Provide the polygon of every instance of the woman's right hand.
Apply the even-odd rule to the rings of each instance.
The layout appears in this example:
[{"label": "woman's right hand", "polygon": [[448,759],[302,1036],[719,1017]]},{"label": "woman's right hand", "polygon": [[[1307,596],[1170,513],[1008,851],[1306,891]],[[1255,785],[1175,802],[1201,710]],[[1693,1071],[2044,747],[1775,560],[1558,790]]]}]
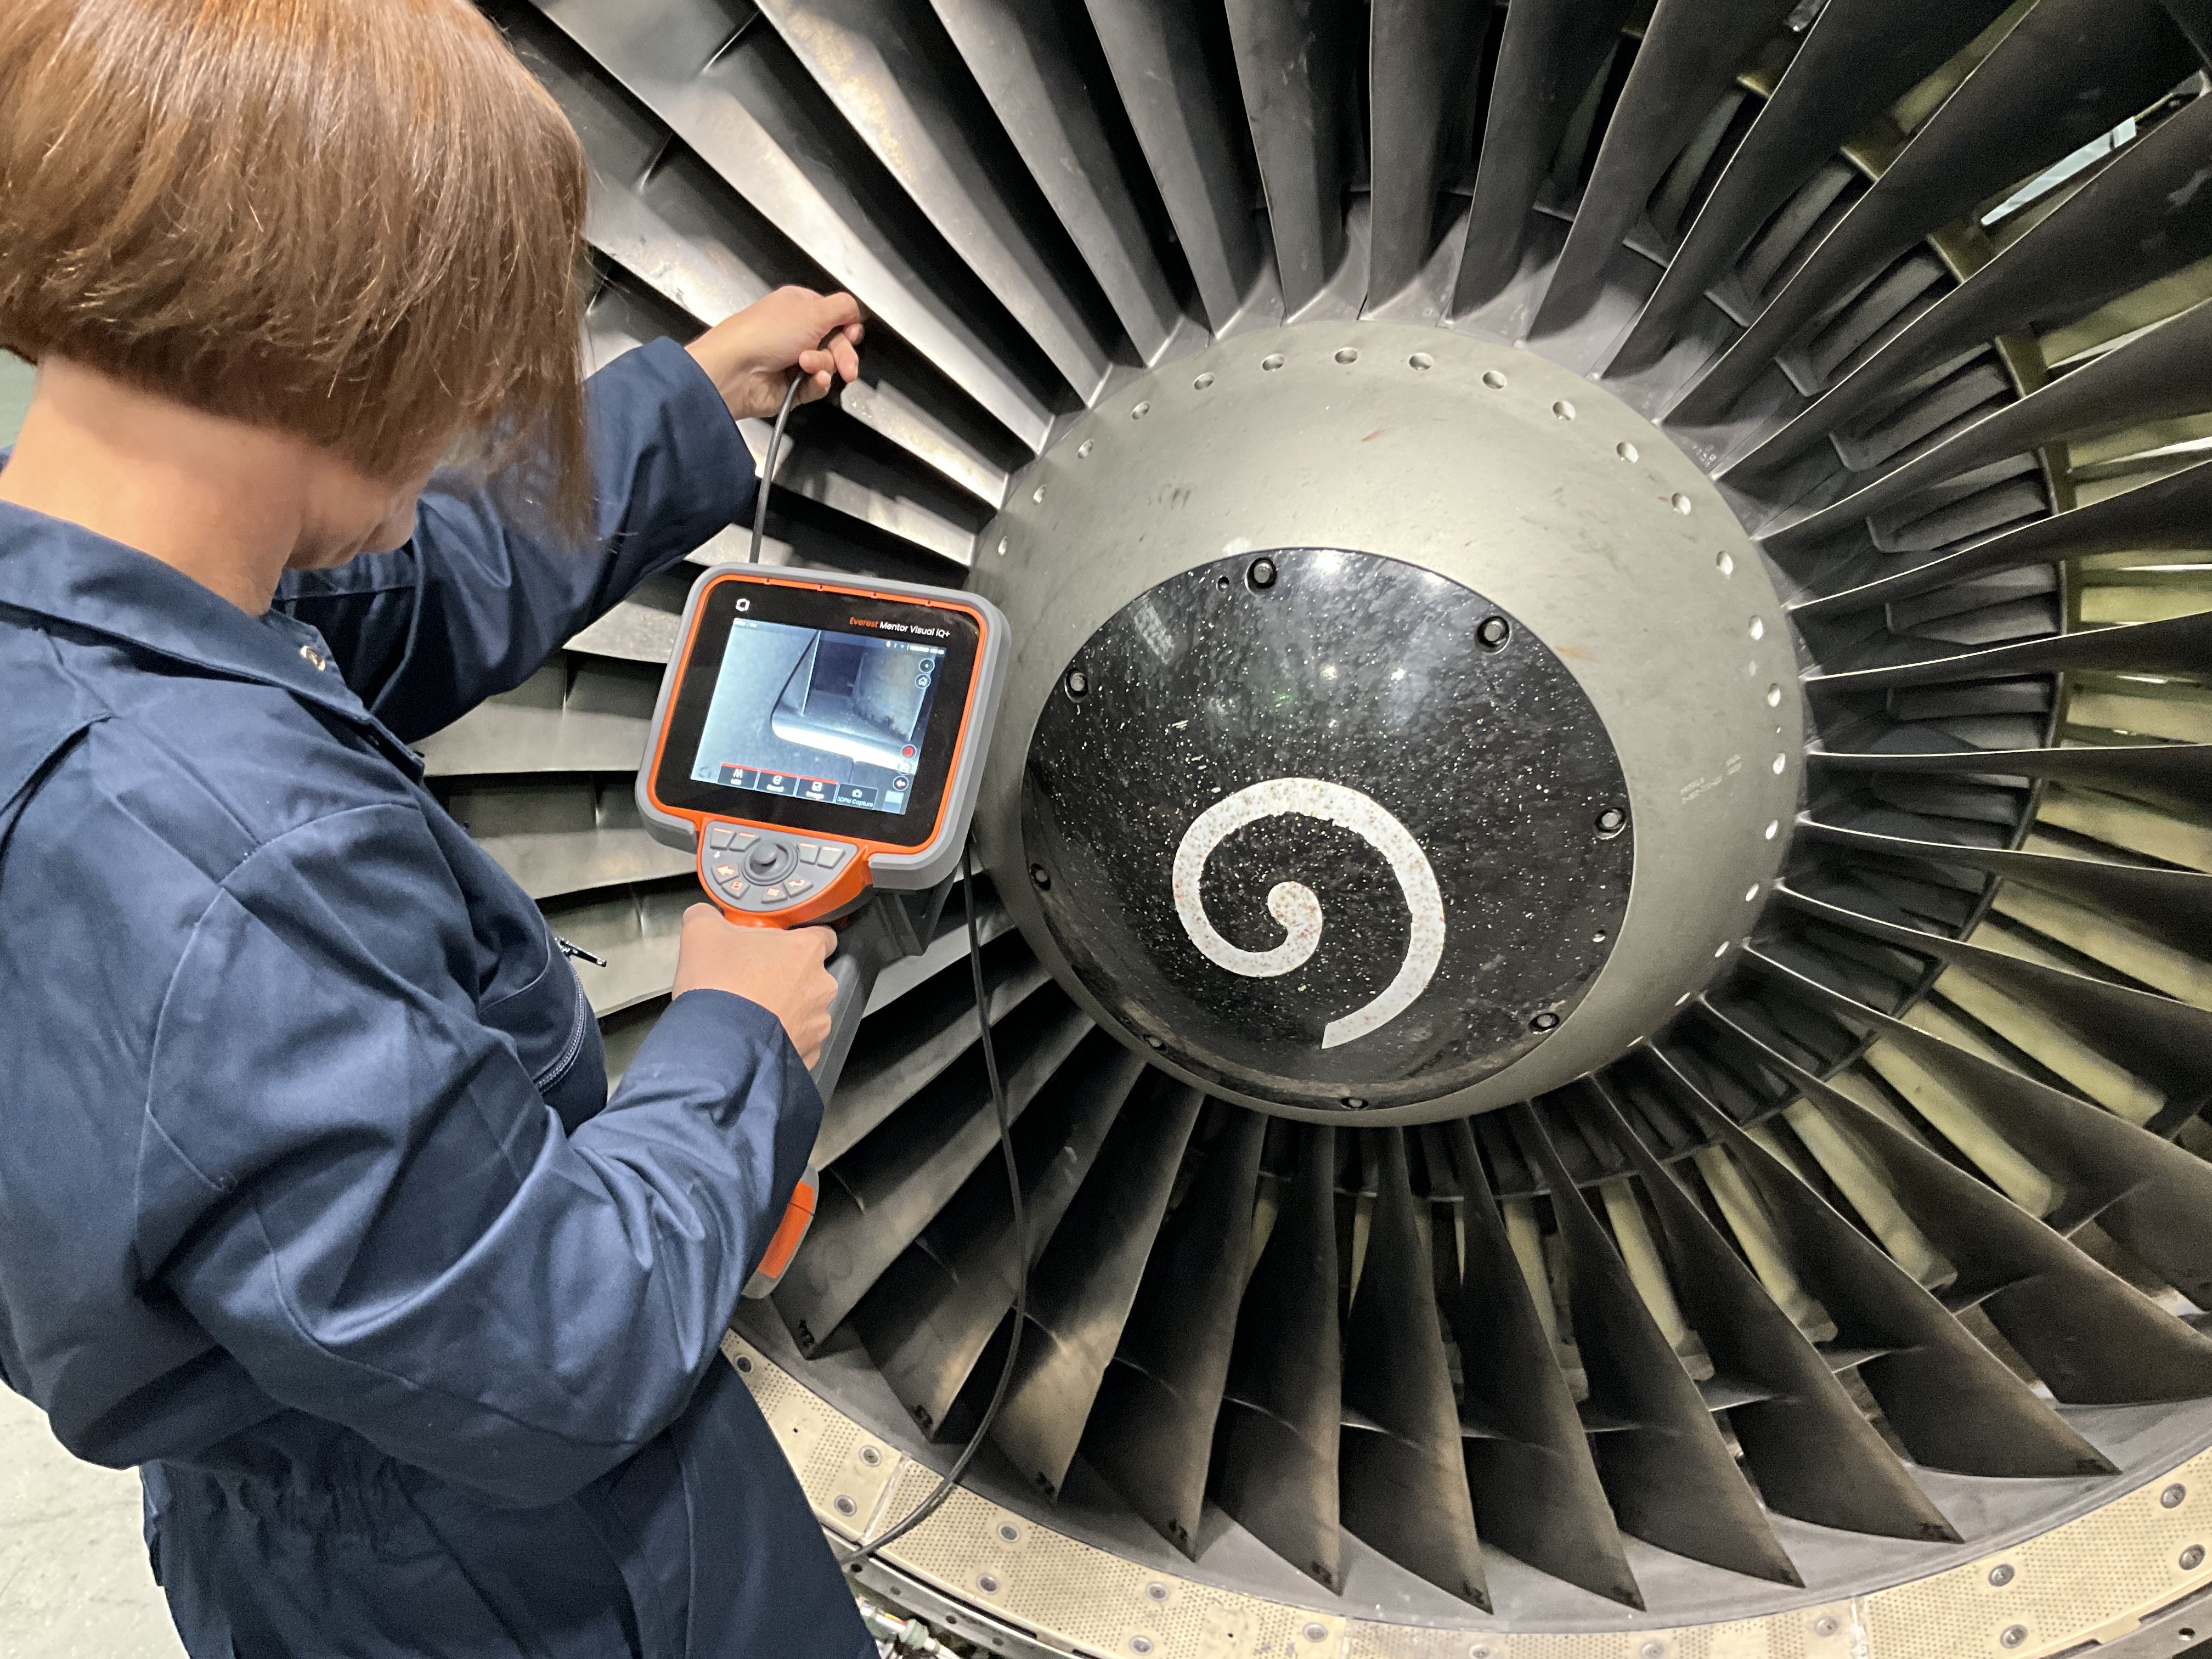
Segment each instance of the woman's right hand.
[{"label": "woman's right hand", "polygon": [[836,948],[836,934],[827,927],[788,930],[737,926],[710,905],[700,902],[686,909],[680,937],[673,995],[700,988],[720,989],[749,1000],[777,1017],[805,1066],[815,1065],[830,1035],[836,984],[823,965]]}]

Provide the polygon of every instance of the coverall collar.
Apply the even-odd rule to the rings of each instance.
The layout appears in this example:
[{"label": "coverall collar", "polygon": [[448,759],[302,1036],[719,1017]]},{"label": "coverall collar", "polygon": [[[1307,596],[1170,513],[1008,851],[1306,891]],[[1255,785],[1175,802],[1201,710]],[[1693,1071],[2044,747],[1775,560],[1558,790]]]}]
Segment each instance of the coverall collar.
[{"label": "coverall collar", "polygon": [[66,520],[0,501],[0,607],[11,607],[104,635],[215,673],[274,685],[377,734],[419,773],[410,750],[370,714],[345,680],[317,629],[274,609],[256,618],[161,560]]}]

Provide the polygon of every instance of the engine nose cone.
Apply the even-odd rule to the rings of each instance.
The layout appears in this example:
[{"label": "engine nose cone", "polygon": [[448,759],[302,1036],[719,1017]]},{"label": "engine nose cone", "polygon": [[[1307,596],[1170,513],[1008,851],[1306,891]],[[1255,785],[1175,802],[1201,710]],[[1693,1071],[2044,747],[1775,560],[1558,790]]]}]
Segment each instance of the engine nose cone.
[{"label": "engine nose cone", "polygon": [[1657,1035],[1743,952],[1787,850],[1803,769],[1792,630],[1764,561],[1716,489],[1662,432],[1610,394],[1530,354],[1425,328],[1313,324],[1237,337],[1120,386],[1022,475],[980,542],[974,585],[1005,608],[1017,646],[975,817],[1000,902],[1064,989],[1120,1040],[1217,1097],[1312,1120],[1366,1107],[1362,1124],[1431,1121],[1557,1090]]},{"label": "engine nose cone", "polygon": [[1295,548],[1214,560],[1163,581],[1124,605],[1078,650],[1036,723],[1024,777],[1024,833],[1043,917],[1074,973],[1126,1028],[1207,1081],[1286,1105],[1377,1107],[1414,1103],[1466,1088],[1547,1041],[1577,1005],[1613,947],[1627,906],[1635,848],[1625,775],[1597,711],[1565,665],[1529,627],[1467,586],[1407,562],[1350,550]]}]

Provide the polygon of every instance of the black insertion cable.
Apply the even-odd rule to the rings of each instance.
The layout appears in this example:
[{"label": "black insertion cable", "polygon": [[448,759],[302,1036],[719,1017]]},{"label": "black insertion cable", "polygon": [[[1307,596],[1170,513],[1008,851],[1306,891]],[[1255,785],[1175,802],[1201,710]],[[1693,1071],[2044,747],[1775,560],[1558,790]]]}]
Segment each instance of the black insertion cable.
[{"label": "black insertion cable", "polygon": [[786,428],[801,387],[811,377],[794,368],[793,377],[785,394],[760,466],[755,514],[750,535],[748,563],[757,564],[760,562],[771,483]]},{"label": "black insertion cable", "polygon": [[843,1565],[855,1572],[880,1550],[926,1521],[945,1502],[994,1425],[1016,1370],[1025,1316],[1030,1255],[1021,1177],[1011,1137],[1011,1115],[996,1060],[981,963],[981,945],[975,905],[971,839],[962,853],[962,890],[981,1047],[998,1127],[1000,1146],[1007,1177],[1016,1267],[1010,1340],[996,1385],[975,1429],[959,1455],[927,1498],[906,1517],[847,1558]]},{"label": "black insertion cable", "polygon": [[[1030,1255],[1020,1171],[1012,1143],[1012,1116],[996,1059],[981,960],[981,944],[974,898],[973,839],[962,848],[962,892],[979,1036],[1008,1184],[1016,1271],[1010,1340],[997,1382],[977,1426],[956,1461],[933,1489],[908,1516],[847,1558],[843,1565],[855,1572],[882,1549],[927,1520],[945,1502],[994,1425],[1016,1370],[1025,1317]],[[758,564],[763,538],[771,483],[787,424],[806,376],[794,369],[761,463],[748,562]]]}]

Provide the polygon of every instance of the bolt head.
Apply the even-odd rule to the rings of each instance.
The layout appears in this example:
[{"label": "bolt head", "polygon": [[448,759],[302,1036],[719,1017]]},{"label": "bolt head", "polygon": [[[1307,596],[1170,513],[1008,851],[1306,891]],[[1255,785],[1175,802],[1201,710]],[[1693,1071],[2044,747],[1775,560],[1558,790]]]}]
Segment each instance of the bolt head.
[{"label": "bolt head", "polygon": [[848,1495],[839,1494],[833,1500],[833,1506],[839,1515],[849,1517],[856,1513],[857,1506],[856,1501]]},{"label": "bolt head", "polygon": [[2204,1547],[2200,1545],[2192,1545],[2185,1549],[2179,1559],[2179,1564],[2184,1571],[2194,1571],[2203,1565],[2206,1553]]},{"label": "bolt head", "polygon": [[1510,636],[1510,623],[1502,617],[1493,616],[1484,620],[1477,628],[1477,638],[1483,646],[1492,650],[1502,647]]},{"label": "bolt head", "polygon": [[1049,872],[1041,865],[1032,864],[1030,872],[1033,883],[1040,890],[1048,890],[1051,886],[1051,879]]},{"label": "bolt head", "polygon": [[1610,837],[1619,835],[1626,825],[1626,813],[1620,807],[1607,807],[1600,812],[1595,821],[1596,832],[1602,837]]},{"label": "bolt head", "polygon": [[1824,1615],[1814,1620],[1811,1628],[1816,1637],[1826,1638],[1834,1636],[1839,1628],[1838,1622],[1833,1617]]},{"label": "bolt head", "polygon": [[1168,1599],[1169,1592],[1166,1584],[1156,1582],[1146,1584],[1146,1593],[1149,1598],[1157,1602],[1164,1602]]},{"label": "bolt head", "polygon": [[1009,1522],[1001,1522],[997,1529],[999,1537],[1004,1541],[1013,1542],[1018,1539],[1019,1532],[1016,1526]]},{"label": "bolt head", "polygon": [[1150,1639],[1142,1636],[1132,1637],[1129,1645],[1132,1651],[1139,1655],[1145,1655],[1152,1652],[1153,1644]]},{"label": "bolt head", "polygon": [[2008,1564],[2000,1564],[1990,1570],[1988,1575],[1988,1583],[1994,1587],[2002,1587],[2010,1583],[2015,1576],[2015,1569]]},{"label": "bolt head", "polygon": [[1278,579],[1278,568],[1271,559],[1262,557],[1255,561],[1248,570],[1248,580],[1255,590],[1264,591],[1272,587]]},{"label": "bolt head", "polygon": [[750,1374],[753,1369],[752,1364],[749,1357],[741,1355],[735,1360],[736,1368],[741,1374]]},{"label": "bolt head", "polygon": [[1558,1028],[1560,1023],[1559,1015],[1549,1011],[1536,1014],[1530,1021],[1531,1030],[1540,1032],[1547,1032]]},{"label": "bolt head", "polygon": [[1357,1097],[1345,1097],[1340,1103],[1344,1108],[1350,1110],[1363,1110],[1367,1109],[1369,1103],[1366,1098]]},{"label": "bolt head", "polygon": [[1079,669],[1071,669],[1064,678],[1064,688],[1069,697],[1079,699],[1085,696],[1090,688],[1086,673]]},{"label": "bolt head", "polygon": [[2160,1500],[2161,1506],[2169,1509],[2178,1508],[2184,1501],[2186,1496],[2186,1486],[2177,1483],[2167,1486],[2160,1493]]},{"label": "bolt head", "polygon": [[1000,1583],[994,1575],[986,1573],[979,1575],[977,1581],[978,1589],[987,1594],[995,1594],[1000,1589]]},{"label": "bolt head", "polygon": [[1652,1640],[1644,1643],[1639,1650],[1640,1659],[1664,1659],[1666,1650],[1664,1643],[1657,1640]]},{"label": "bolt head", "polygon": [[864,1465],[872,1468],[879,1466],[882,1462],[882,1453],[878,1449],[872,1446],[864,1446],[860,1451],[860,1457]]},{"label": "bolt head", "polygon": [[1318,1622],[1312,1622],[1305,1626],[1302,1633],[1309,1643],[1317,1644],[1325,1640],[1328,1634],[1326,1627]]},{"label": "bolt head", "polygon": [[2000,1637],[2000,1644],[2008,1650],[2019,1647],[2026,1642],[2028,1633],[2025,1626],[2015,1625],[2006,1628]]}]

